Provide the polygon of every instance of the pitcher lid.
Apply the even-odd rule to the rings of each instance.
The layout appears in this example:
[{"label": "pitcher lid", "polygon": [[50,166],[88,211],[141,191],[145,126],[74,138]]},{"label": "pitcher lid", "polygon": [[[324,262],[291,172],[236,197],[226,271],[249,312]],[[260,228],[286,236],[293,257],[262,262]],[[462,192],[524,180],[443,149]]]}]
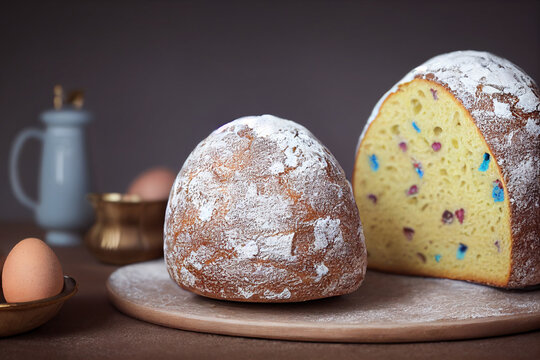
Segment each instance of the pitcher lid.
[{"label": "pitcher lid", "polygon": [[42,113],[40,117],[43,122],[48,125],[62,125],[66,126],[83,125],[88,123],[91,119],[91,114],[85,110],[66,107],[57,110],[55,109],[47,110]]}]

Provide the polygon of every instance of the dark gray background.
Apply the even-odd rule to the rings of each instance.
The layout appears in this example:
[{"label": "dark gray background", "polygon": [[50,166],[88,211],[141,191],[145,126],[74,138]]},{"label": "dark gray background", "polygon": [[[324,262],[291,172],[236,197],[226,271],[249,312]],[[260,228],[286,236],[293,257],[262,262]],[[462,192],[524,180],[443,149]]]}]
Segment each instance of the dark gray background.
[{"label": "dark gray background", "polygon": [[[520,66],[538,82],[540,78],[540,1],[495,1],[184,1],[56,1],[40,2],[14,1],[0,7],[0,220],[30,219],[33,215],[18,203],[12,195],[7,172],[9,149],[16,133],[26,126],[41,126],[36,118],[41,111],[52,106],[52,86],[58,82],[68,88],[83,87],[86,91],[86,107],[96,115],[88,134],[94,185],[97,191],[122,191],[138,173],[154,165],[165,165],[177,171],[193,147],[215,128],[240,116],[269,113],[299,122],[309,128],[335,155],[350,178],[357,139],[372,108],[382,94],[408,71],[434,55],[460,49],[486,50],[507,58]],[[21,172],[28,192],[35,195],[40,148],[34,143],[24,151]]]}]

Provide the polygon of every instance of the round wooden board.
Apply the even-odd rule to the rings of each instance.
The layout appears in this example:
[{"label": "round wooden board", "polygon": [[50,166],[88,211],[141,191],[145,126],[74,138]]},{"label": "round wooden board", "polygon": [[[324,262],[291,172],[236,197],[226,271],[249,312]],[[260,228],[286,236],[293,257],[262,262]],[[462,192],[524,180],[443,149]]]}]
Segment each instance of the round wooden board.
[{"label": "round wooden board", "polygon": [[262,304],[221,301],[202,297],[182,289],[169,277],[164,262],[159,260],[126,266],[115,271],[108,279],[107,286],[110,299],[119,310],[138,319],[169,327],[194,331],[228,335],[291,340],[337,342],[412,342],[475,338],[516,333],[540,328],[540,290],[530,291],[508,291],[459,281],[394,275],[368,271],[365,281],[358,291],[349,295],[301,303],[277,304]]}]

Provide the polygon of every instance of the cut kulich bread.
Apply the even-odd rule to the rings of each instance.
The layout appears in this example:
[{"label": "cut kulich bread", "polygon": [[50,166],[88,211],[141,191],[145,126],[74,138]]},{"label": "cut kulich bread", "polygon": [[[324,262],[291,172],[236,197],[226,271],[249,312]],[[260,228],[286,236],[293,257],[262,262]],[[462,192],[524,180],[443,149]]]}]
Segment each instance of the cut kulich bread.
[{"label": "cut kulich bread", "polygon": [[415,69],[397,84],[379,101],[360,137],[353,176],[353,186],[365,232],[369,268],[391,272],[467,280],[507,288],[520,288],[540,283],[540,106],[538,89],[534,81],[509,61],[485,52],[461,51],[437,56]]},{"label": "cut kulich bread", "polygon": [[356,290],[363,280],[366,266],[366,253],[361,225],[351,186],[336,159],[307,129],[293,122],[268,115],[238,119],[219,128],[197,146],[185,162],[172,188],[167,207],[164,234],[164,253],[169,274],[181,287],[204,296],[220,299],[255,302],[295,302],[346,294]]}]

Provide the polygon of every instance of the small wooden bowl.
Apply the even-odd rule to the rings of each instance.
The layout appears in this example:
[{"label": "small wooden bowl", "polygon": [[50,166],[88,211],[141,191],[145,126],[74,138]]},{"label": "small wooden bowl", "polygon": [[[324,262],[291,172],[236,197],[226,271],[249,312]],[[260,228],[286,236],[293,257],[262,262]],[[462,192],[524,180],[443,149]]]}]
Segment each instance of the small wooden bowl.
[{"label": "small wooden bowl", "polygon": [[16,303],[0,303],[0,337],[9,336],[29,331],[42,325],[48,321],[56,315],[65,301],[75,295],[78,289],[78,285],[74,278],[64,275],[64,287],[61,293],[55,296],[43,299],[33,301]]}]

